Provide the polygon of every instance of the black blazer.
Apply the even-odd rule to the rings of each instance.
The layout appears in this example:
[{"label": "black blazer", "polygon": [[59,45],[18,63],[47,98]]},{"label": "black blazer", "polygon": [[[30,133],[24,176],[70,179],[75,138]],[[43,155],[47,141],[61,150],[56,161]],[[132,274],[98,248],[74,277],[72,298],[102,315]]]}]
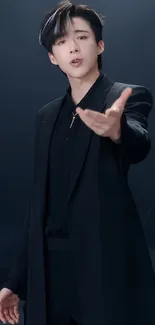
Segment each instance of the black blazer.
[{"label": "black blazer", "polygon": [[[105,77],[103,81],[103,88],[98,102],[93,110],[102,112],[111,106],[125,88],[129,86],[133,88],[133,92],[127,102],[122,119],[121,144],[116,144],[107,138],[99,137],[83,124],[81,128],[81,137],[72,175],[68,196],[68,203],[69,213],[74,214],[75,219],[82,211],[82,207],[76,205],[85,196],[85,204],[88,208],[93,199],[85,195],[90,185],[87,172],[90,168],[94,157],[99,157],[100,171],[98,183],[98,197],[100,214],[107,217],[101,218],[101,234],[103,249],[104,272],[105,310],[106,320],[108,325],[128,324],[133,325],[136,317],[137,324],[155,324],[155,280],[151,261],[140,221],[127,181],[127,174],[130,164],[142,161],[147,155],[150,149],[150,141],[147,129],[147,120],[153,104],[151,92],[144,87],[114,82]],[[44,263],[45,251],[43,231],[46,206],[46,192],[49,145],[55,123],[63,102],[64,96],[49,103],[38,112],[36,122],[35,156],[34,169],[34,179],[32,187],[32,194],[30,198],[23,239],[23,244],[20,243],[20,252],[7,282],[6,286],[12,289],[27,301],[26,306],[26,325],[46,325],[46,284]],[[76,187],[80,179],[80,186]],[[139,301],[140,308],[136,305]],[[146,306],[141,308],[141,303]]]}]

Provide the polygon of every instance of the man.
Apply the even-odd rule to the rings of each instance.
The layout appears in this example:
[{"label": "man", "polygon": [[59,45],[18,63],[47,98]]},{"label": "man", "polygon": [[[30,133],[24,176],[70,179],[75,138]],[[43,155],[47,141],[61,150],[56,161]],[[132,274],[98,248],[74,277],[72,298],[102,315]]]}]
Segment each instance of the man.
[{"label": "man", "polygon": [[127,181],[127,175],[130,165],[141,161],[149,154],[150,144],[147,128],[147,119],[152,106],[152,94],[142,86],[127,85],[111,81],[101,70],[101,55],[104,50],[104,43],[102,39],[102,20],[96,12],[86,6],[73,4],[68,1],[62,3],[45,17],[40,30],[40,43],[47,49],[50,61],[59,67],[67,77],[70,85],[65,95],[49,103],[38,112],[37,117],[35,155],[35,171],[33,189],[30,201],[25,228],[25,234],[18,258],[0,295],[1,308],[0,317],[2,321],[19,322],[18,308],[19,298],[26,299],[26,325],[68,325],[73,324],[86,325],[150,325],[155,323],[155,279],[151,261],[139,217]]}]

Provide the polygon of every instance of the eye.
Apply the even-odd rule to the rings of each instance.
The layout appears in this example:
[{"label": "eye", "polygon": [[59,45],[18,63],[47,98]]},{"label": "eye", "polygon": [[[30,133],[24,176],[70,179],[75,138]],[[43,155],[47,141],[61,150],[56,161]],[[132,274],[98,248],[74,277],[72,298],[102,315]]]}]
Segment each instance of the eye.
[{"label": "eye", "polygon": [[64,44],[65,40],[59,40],[61,41],[57,42],[57,46],[58,45]]},{"label": "eye", "polygon": [[88,38],[87,36],[79,36],[81,37],[77,37],[84,40]]}]

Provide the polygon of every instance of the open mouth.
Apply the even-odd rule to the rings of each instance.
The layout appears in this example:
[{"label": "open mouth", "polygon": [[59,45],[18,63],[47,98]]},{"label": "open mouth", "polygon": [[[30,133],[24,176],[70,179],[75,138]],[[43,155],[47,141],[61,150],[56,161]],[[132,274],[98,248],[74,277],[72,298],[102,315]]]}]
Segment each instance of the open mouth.
[{"label": "open mouth", "polygon": [[83,61],[82,59],[76,59],[72,60],[70,64],[73,66],[77,67],[81,65]]}]

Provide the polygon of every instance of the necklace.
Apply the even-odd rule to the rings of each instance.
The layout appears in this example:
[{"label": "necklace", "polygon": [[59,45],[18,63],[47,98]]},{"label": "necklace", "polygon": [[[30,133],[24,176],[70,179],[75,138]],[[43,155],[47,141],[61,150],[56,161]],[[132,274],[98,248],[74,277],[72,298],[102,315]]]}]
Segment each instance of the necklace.
[{"label": "necklace", "polygon": [[72,128],[73,124],[78,113],[77,112],[75,113],[72,112],[72,116],[73,115],[71,123],[69,128]]}]

